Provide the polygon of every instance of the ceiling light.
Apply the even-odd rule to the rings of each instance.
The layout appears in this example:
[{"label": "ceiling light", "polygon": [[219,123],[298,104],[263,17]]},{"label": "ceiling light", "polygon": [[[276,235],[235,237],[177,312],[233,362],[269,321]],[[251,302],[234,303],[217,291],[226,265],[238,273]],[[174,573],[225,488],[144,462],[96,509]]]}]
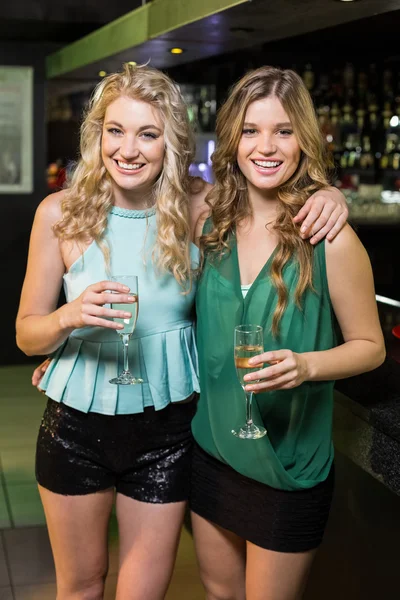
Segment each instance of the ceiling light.
[{"label": "ceiling light", "polygon": [[137,64],[138,63],[134,61],[130,61],[127,63],[131,66],[136,66]]},{"label": "ceiling light", "polygon": [[98,74],[101,77],[105,77],[107,74],[107,72],[103,70],[100,70]]},{"label": "ceiling light", "polygon": [[170,49],[170,53],[175,54],[181,54],[185,51],[181,48],[175,47],[177,48],[172,48]]},{"label": "ceiling light", "polygon": [[338,0],[336,1],[345,2],[354,2],[359,0]]}]

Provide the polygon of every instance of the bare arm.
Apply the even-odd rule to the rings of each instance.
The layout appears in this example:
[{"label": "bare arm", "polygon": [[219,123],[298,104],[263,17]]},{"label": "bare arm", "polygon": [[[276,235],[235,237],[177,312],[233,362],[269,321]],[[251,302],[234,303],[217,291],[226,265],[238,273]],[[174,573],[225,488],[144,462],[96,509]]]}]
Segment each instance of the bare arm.
[{"label": "bare arm", "polygon": [[262,354],[254,359],[254,364],[279,362],[252,374],[248,379],[263,379],[262,383],[250,385],[249,390],[264,391],[275,389],[288,389],[298,386],[304,381],[334,380],[353,376],[376,368],[383,362],[385,355],[385,348],[376,305],[372,270],[368,256],[359,239],[350,227],[346,226],[332,244],[326,244],[326,259],[329,288],[332,304],[344,338],[344,344],[330,350],[298,354],[286,349]]},{"label": "bare arm", "polygon": [[305,354],[307,361],[311,380],[339,379],[351,376],[374,369],[382,363],[385,357],[385,347],[376,304],[373,276],[371,265],[366,251],[359,239],[350,226],[346,226],[336,241],[326,245],[326,258],[329,289],[332,303],[345,343],[329,351]]},{"label": "bare arm", "polygon": [[[16,324],[18,346],[26,355],[47,354],[53,352],[63,343],[74,329],[91,325],[120,329],[122,325],[101,317],[125,316],[129,313],[103,308],[102,304],[111,303],[111,294],[104,293],[108,289],[126,293],[129,288],[113,282],[100,282],[89,287],[75,300],[57,309],[56,308],[65,268],[60,249],[60,245],[52,230],[53,224],[61,218],[60,201],[63,192],[49,196],[40,204],[36,213],[31,235],[27,267]],[[128,297],[121,294],[121,303]]]}]

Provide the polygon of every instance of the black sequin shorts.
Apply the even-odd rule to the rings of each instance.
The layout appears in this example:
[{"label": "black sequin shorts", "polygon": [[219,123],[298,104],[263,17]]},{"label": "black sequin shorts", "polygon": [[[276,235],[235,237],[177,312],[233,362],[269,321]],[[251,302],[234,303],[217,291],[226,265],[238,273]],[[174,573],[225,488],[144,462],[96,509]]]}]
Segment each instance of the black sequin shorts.
[{"label": "black sequin shorts", "polygon": [[195,412],[196,401],[169,404],[163,410],[155,411],[153,407],[146,407],[143,413],[111,416],[94,413],[85,413],[49,399],[40,427],[36,452],[36,477],[39,484],[52,492],[64,495],[84,495],[111,488],[124,495],[140,501],[152,503],[169,503],[187,500],[189,491],[192,447],[192,438],[190,424]]},{"label": "black sequin shorts", "polygon": [[317,548],[321,543],[329,514],[334,488],[334,468],[333,465],[326,480],[311,488],[295,491],[288,491],[276,489],[244,476],[207,453],[195,443],[193,455],[190,507],[193,512],[250,542],[262,548],[278,552],[289,553],[304,552]]}]

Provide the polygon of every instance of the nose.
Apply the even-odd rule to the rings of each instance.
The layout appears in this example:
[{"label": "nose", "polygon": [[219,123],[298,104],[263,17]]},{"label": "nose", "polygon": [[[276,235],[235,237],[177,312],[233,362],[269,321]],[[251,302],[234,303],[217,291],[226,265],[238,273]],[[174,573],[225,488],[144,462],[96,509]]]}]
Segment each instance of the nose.
[{"label": "nose", "polygon": [[276,146],[275,141],[272,134],[266,133],[264,135],[260,136],[259,141],[258,150],[263,154],[267,155],[272,154],[276,152]]},{"label": "nose", "polygon": [[135,136],[125,135],[122,140],[120,148],[120,153],[122,158],[129,160],[139,157],[139,152],[138,141]]}]

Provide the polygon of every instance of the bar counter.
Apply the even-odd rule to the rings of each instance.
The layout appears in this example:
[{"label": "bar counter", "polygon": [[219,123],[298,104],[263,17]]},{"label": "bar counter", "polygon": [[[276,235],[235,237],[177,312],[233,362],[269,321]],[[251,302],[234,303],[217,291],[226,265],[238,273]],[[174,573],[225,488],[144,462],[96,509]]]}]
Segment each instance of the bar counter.
[{"label": "bar counter", "polygon": [[400,496],[400,363],[389,356],[378,369],[361,375],[337,382],[335,388],[335,403],[333,425],[333,433],[335,448],[350,459],[368,473],[380,481],[392,491]]}]

